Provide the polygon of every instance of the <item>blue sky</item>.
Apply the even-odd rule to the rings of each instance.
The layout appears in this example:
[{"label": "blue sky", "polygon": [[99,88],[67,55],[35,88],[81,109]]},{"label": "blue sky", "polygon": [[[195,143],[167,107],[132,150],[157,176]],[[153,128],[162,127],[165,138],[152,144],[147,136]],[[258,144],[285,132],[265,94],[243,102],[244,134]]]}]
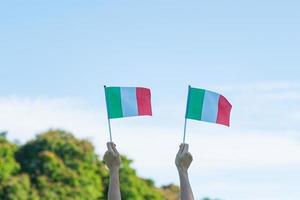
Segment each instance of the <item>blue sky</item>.
[{"label": "blue sky", "polygon": [[[91,138],[99,154],[103,154],[107,135],[106,114],[102,85],[145,86],[152,88],[154,117],[150,118],[135,118],[113,121],[113,136],[121,151],[135,160],[135,166],[141,176],[153,178],[159,185],[178,181],[173,159],[181,139],[184,111],[188,84],[217,91],[226,96],[233,103],[232,128],[227,128],[199,122],[188,122],[188,139],[195,159],[191,169],[192,183],[197,199],[207,195],[224,199],[278,200],[299,199],[300,193],[296,187],[300,182],[300,142],[299,137],[300,65],[300,18],[298,1],[213,1],[209,2],[193,1],[153,1],[117,2],[109,1],[74,1],[70,2],[52,1],[12,1],[0,3],[0,72],[1,76],[0,93],[1,129],[10,131],[9,137],[24,142],[33,137],[37,133],[52,127],[64,128],[73,132],[79,137]],[[145,149],[145,143],[155,146],[155,150]]]}]

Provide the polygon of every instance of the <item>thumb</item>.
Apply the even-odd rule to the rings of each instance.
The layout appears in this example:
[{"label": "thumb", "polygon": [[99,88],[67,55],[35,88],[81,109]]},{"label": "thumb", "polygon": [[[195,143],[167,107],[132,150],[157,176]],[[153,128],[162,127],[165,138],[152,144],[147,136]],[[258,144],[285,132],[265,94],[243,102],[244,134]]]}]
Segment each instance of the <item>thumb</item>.
[{"label": "thumb", "polygon": [[182,153],[188,153],[189,147],[189,145],[187,144],[183,144],[183,149]]},{"label": "thumb", "polygon": [[116,155],[119,155],[119,153],[116,148],[116,145],[114,144],[113,143],[112,148],[113,150]]},{"label": "thumb", "polygon": [[107,142],[107,145],[106,143],[108,151],[113,152],[114,152],[112,146],[113,148],[113,143],[111,142]]}]

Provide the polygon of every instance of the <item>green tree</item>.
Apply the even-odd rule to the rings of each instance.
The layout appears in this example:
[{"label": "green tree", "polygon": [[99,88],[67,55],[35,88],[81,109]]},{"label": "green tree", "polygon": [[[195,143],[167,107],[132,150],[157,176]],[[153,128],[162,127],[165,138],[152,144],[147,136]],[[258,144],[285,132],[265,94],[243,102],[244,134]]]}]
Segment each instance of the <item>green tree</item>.
[{"label": "green tree", "polygon": [[94,148],[89,141],[76,139],[71,133],[58,130],[51,130],[43,134],[37,136],[35,140],[30,141],[19,149],[16,155],[16,157],[21,166],[21,172],[29,174],[32,183],[38,190],[39,195],[45,199],[51,200],[61,199],[65,200],[70,199],[86,199],[90,200],[103,199],[104,187],[102,179],[107,175],[104,165],[97,157],[94,151]]}]

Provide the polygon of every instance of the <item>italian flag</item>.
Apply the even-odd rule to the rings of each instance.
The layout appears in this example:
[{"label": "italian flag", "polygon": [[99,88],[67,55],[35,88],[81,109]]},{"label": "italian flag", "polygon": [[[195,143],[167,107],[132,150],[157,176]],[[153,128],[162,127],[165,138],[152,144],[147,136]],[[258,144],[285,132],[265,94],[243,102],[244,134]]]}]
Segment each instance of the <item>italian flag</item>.
[{"label": "italian flag", "polygon": [[224,96],[208,90],[201,89],[189,87],[187,107],[186,114],[186,118],[191,119],[198,120],[215,123],[220,124],[227,126],[231,125],[230,124],[230,114],[232,107],[232,106]]},{"label": "italian flag", "polygon": [[107,108],[108,116],[109,119],[116,118],[128,117],[133,116],[152,115],[151,102],[151,94],[150,89],[146,88],[138,87],[105,87],[105,92]]}]

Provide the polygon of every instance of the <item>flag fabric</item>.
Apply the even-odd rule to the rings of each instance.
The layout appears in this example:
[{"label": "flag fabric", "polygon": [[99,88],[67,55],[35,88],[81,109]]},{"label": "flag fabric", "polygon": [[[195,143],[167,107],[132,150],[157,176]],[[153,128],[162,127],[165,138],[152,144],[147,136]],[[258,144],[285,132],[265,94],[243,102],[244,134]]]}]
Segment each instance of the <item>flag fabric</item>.
[{"label": "flag fabric", "polygon": [[116,118],[128,117],[133,116],[152,115],[151,102],[151,94],[150,89],[146,88],[138,87],[105,87],[105,92],[107,108],[108,116],[109,119]]},{"label": "flag fabric", "polygon": [[187,107],[186,111],[186,115],[185,117],[189,119],[199,120],[209,122],[220,124],[227,126],[230,126],[230,114],[232,107],[232,106],[225,97],[212,91],[190,87],[189,87]]}]

